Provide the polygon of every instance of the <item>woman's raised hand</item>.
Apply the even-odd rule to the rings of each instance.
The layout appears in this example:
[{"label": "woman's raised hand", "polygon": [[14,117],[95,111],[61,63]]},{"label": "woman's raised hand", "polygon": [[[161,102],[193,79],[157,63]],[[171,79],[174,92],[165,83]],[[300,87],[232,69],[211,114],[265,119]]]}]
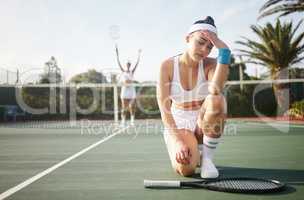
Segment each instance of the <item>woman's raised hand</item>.
[{"label": "woman's raised hand", "polygon": [[217,34],[215,34],[215,33],[208,30],[204,30],[200,32],[217,48],[228,48],[228,47],[223,41],[218,38]]}]

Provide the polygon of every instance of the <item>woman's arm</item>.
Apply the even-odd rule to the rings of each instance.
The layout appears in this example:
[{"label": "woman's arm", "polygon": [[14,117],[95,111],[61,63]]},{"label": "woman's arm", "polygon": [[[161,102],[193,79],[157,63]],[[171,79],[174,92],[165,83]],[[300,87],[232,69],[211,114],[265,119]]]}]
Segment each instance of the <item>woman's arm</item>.
[{"label": "woman's arm", "polygon": [[178,163],[185,164],[189,164],[191,155],[189,146],[184,142],[183,137],[183,133],[178,130],[171,112],[171,106],[172,102],[170,98],[170,87],[171,83],[170,76],[169,76],[171,69],[170,71],[170,66],[172,65],[173,67],[173,63],[171,64],[170,61],[166,61],[161,65],[160,72],[160,73],[157,90],[157,96],[158,104],[160,109],[162,120],[164,124],[165,127],[169,129],[169,134],[168,136],[173,142],[175,144],[176,152],[175,158]]},{"label": "woman's arm", "polygon": [[117,62],[122,72],[124,72],[124,70],[120,62],[119,57],[119,52],[118,47],[119,46],[115,45],[116,54]]},{"label": "woman's arm", "polygon": [[170,98],[170,90],[171,82],[169,74],[170,74],[170,64],[171,64],[169,60],[168,60],[163,63],[162,64],[160,68],[159,77],[157,88],[157,99],[159,107],[161,114],[162,120],[164,124],[164,126],[170,130],[170,134],[175,140],[179,139],[177,133],[176,135],[177,128],[171,112],[171,106],[172,102]]},{"label": "woman's arm", "polygon": [[[211,94],[216,95],[221,93],[225,85],[226,80],[227,81],[229,70],[229,64],[224,64],[220,62],[213,62],[213,67],[211,66],[211,68],[208,74],[208,80],[211,80],[211,83],[208,89]],[[223,49],[230,51],[227,45],[221,40],[217,37],[217,35],[209,31],[203,31],[204,35],[212,42],[214,46],[220,50]],[[214,67],[215,66],[216,64],[216,67]]]},{"label": "woman's arm", "polygon": [[140,48],[138,51],[138,56],[137,61],[132,71],[132,73],[133,75],[138,65],[140,60],[141,52],[142,52]]}]

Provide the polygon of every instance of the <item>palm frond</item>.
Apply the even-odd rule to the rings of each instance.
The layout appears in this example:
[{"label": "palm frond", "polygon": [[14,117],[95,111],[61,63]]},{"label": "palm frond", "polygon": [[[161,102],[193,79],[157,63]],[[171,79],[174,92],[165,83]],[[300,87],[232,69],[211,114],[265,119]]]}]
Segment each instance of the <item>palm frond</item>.
[{"label": "palm frond", "polygon": [[243,36],[241,41],[236,41],[236,43],[244,47],[244,49],[238,49],[239,52],[244,56],[249,59],[251,63],[258,63],[267,67],[271,72],[276,73],[276,72],[289,67],[293,64],[295,64],[303,60],[304,44],[303,45],[304,37],[304,32],[303,32],[296,36],[296,33],[303,21],[300,21],[294,28],[292,22],[288,22],[282,23],[278,19],[275,24],[268,23],[262,27],[263,26],[251,26],[252,31],[258,36],[258,40],[252,40]]},{"label": "palm frond", "polygon": [[281,17],[288,15],[292,13],[299,12],[303,12],[304,10],[304,4],[300,5],[292,4],[287,5],[289,4],[286,4],[282,5],[286,7],[284,8],[279,12],[284,12],[278,16]]},{"label": "palm frond", "polygon": [[303,22],[303,19],[301,19],[293,30],[291,34],[292,39],[293,38],[296,32],[299,28]]},{"label": "palm frond", "polygon": [[303,60],[304,60],[304,57],[301,57],[297,59],[292,62],[291,65],[299,63]]},{"label": "palm frond", "polygon": [[258,18],[259,19],[260,19],[264,17],[269,16],[273,14],[275,14],[279,12],[282,12],[284,10],[283,6],[279,6],[272,8],[263,12]]},{"label": "palm frond", "polygon": [[266,9],[284,0],[270,0],[268,1],[263,5],[259,11],[260,13]]},{"label": "palm frond", "polygon": [[269,0],[263,5],[259,11],[260,15],[259,15],[258,19],[274,14],[280,13],[279,17],[282,17],[288,15],[292,13],[299,12],[303,12],[304,10],[304,1],[302,0]]}]

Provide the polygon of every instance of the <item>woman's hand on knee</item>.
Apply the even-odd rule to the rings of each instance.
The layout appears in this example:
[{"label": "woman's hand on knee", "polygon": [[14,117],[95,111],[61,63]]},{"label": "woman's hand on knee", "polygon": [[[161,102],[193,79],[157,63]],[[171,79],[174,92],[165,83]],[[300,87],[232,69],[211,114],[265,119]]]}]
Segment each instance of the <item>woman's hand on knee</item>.
[{"label": "woman's hand on knee", "polygon": [[186,165],[190,164],[190,159],[192,155],[191,156],[190,148],[182,141],[177,141],[176,146],[177,150],[176,148],[176,161],[180,164]]}]

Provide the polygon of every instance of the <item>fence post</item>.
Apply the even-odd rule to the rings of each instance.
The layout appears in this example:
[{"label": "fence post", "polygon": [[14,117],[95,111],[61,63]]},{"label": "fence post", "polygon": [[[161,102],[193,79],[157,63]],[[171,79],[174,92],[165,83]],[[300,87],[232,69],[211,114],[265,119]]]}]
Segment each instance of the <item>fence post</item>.
[{"label": "fence post", "polygon": [[7,78],[7,84],[9,84],[9,72],[10,71],[6,70],[6,76],[7,74],[6,80]]}]

